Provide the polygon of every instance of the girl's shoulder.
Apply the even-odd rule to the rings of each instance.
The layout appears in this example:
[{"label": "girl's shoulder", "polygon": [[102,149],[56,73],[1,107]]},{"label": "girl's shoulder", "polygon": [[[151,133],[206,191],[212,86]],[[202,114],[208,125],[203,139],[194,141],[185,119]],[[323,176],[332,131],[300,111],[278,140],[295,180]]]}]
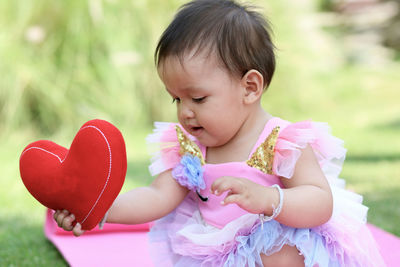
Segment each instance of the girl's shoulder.
[{"label": "girl's shoulder", "polygon": [[322,168],[331,169],[329,172],[333,173],[332,175],[336,176],[340,173],[342,164],[344,160],[346,151],[343,146],[343,141],[331,134],[331,129],[327,123],[315,122],[308,120],[296,122],[290,122],[277,117],[273,117],[267,122],[263,131],[252,152],[247,164],[260,170],[268,174],[272,174],[287,178],[291,178],[293,174],[296,163],[301,154],[301,150],[310,145],[314,152]]}]

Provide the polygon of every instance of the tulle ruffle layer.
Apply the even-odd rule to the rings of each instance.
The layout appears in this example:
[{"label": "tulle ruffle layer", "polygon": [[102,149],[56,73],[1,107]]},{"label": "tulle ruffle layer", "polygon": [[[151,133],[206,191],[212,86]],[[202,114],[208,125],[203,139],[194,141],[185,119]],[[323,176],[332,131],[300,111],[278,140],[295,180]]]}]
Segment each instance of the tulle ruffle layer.
[{"label": "tulle ruffle layer", "polygon": [[296,163],[301,154],[301,149],[304,149],[307,145],[311,146],[323,171],[330,173],[332,177],[337,177],[341,171],[343,162],[345,158],[346,150],[343,146],[343,142],[342,140],[331,135],[331,130],[328,124],[319,122],[304,121],[290,124],[281,130],[275,145],[275,152],[273,166],[273,173],[276,175],[287,178],[292,178]]},{"label": "tulle ruffle layer", "polygon": [[[209,266],[213,267],[222,266],[262,266],[260,254],[270,255],[278,251],[285,245],[295,246],[304,257],[305,266],[385,266],[383,261],[376,248],[374,240],[365,225],[361,225],[349,218],[316,228],[294,228],[283,225],[274,220],[262,224],[256,214],[247,214],[231,222],[221,229],[212,226],[205,223],[196,207],[196,196],[191,193],[176,210],[167,216],[155,222],[149,234],[152,253],[156,266]],[[340,225],[344,228],[332,227],[333,224]]]}]

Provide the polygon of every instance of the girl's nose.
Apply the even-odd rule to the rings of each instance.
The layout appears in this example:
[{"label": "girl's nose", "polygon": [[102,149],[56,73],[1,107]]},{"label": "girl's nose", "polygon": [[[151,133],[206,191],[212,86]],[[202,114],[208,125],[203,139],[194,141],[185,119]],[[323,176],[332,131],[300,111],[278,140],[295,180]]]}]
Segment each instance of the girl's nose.
[{"label": "girl's nose", "polygon": [[179,116],[184,119],[189,119],[194,117],[194,113],[192,109],[191,109],[189,105],[184,105],[186,104],[181,103],[179,110]]}]

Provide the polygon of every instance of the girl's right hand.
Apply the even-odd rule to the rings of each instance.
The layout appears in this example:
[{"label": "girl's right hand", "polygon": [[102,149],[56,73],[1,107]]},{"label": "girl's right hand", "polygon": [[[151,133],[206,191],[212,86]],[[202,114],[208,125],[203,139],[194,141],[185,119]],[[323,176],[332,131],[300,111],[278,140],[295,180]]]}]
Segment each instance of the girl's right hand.
[{"label": "girl's right hand", "polygon": [[78,237],[84,233],[84,230],[81,229],[81,225],[77,222],[75,226],[73,226],[73,222],[75,221],[75,215],[70,213],[66,210],[57,210],[54,214],[54,218],[58,225],[60,227],[67,231],[73,231],[73,234]]}]

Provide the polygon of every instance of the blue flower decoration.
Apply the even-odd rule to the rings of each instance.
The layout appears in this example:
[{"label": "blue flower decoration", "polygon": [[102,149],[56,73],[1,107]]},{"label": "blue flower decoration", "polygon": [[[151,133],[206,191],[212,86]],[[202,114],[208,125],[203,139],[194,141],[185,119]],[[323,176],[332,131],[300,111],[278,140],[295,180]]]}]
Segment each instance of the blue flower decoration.
[{"label": "blue flower decoration", "polygon": [[203,177],[203,171],[202,166],[200,160],[197,156],[193,156],[192,154],[186,153],[181,159],[180,164],[175,167],[172,172],[172,175],[179,184],[188,188],[189,190],[198,191],[206,188],[205,183]]}]

